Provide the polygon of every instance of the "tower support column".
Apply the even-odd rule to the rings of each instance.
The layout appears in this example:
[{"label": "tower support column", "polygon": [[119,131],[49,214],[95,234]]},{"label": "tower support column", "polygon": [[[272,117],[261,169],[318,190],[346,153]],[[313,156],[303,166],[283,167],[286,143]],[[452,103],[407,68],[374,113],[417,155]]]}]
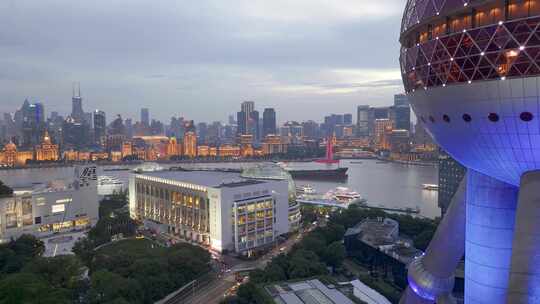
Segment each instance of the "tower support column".
[{"label": "tower support column", "polygon": [[508,290],[508,295],[506,303],[518,304],[519,303],[540,303],[540,170],[525,172],[521,178],[514,233],[511,262],[511,266]]},{"label": "tower support column", "polygon": [[409,265],[408,274],[409,286],[402,296],[400,303],[405,304],[426,304],[438,302],[439,303],[452,303],[451,293],[454,283],[454,273],[457,265],[463,256],[465,243],[465,216],[466,206],[465,201],[467,183],[465,177],[459,185],[458,189],[454,195],[447,211],[438,227],[436,232],[428,247],[424,256],[415,260]]},{"label": "tower support column", "polygon": [[506,300],[510,270],[510,266],[518,192],[518,188],[477,172],[469,169],[468,174],[466,221],[465,264],[465,304],[503,304]]}]

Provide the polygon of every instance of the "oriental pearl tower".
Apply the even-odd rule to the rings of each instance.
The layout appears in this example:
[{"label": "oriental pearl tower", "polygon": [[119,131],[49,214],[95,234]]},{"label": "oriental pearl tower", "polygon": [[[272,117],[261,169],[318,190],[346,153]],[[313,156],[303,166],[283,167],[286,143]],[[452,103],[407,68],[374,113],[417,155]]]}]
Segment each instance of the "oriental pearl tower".
[{"label": "oriental pearl tower", "polygon": [[454,303],[452,292],[455,268],[461,259],[465,255],[465,303],[540,303],[540,24],[540,0],[408,0],[403,17],[400,39],[400,65],[405,89],[417,117],[438,144],[454,158],[469,169],[467,175],[462,182],[424,255],[410,263],[408,271],[409,286],[402,296],[401,303]]}]

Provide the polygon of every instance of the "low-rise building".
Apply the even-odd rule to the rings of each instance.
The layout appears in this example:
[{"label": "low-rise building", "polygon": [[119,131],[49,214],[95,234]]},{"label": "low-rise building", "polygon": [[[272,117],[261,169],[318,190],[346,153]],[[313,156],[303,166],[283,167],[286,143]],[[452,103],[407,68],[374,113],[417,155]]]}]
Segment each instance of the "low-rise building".
[{"label": "low-rise building", "polygon": [[133,218],[140,220],[149,219],[167,226],[168,233],[206,245],[217,252],[232,251],[244,254],[256,249],[273,244],[278,236],[289,232],[288,213],[288,182],[283,180],[262,180],[242,178],[239,173],[208,171],[158,171],[132,175],[130,179],[130,213]]},{"label": "low-rise building", "polygon": [[342,292],[334,286],[327,286],[317,279],[313,279],[311,280],[299,281],[290,283],[286,282],[278,283],[265,286],[265,290],[273,299],[275,304],[293,304],[314,303],[337,304],[351,304],[355,303]]},{"label": "low-rise building", "polygon": [[374,271],[379,271],[383,277],[391,276],[395,284],[403,288],[407,286],[407,265],[415,258],[422,255],[422,251],[415,248],[412,241],[405,237],[399,236],[399,222],[389,218],[384,218],[369,219],[369,218],[346,230],[344,241],[348,256],[354,257],[362,263],[369,264]]},{"label": "low-rise building", "polygon": [[40,237],[45,237],[54,233],[82,229],[90,227],[98,221],[98,203],[96,166],[75,167],[73,180],[52,181],[46,184],[34,186],[30,189],[16,189],[12,195],[0,198],[0,243],[6,242],[23,234],[30,234]]}]

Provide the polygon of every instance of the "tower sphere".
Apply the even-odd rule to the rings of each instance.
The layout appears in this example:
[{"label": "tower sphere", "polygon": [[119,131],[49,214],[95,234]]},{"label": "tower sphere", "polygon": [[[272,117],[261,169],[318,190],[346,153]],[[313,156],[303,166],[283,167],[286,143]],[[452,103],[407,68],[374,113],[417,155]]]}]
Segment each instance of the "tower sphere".
[{"label": "tower sphere", "polygon": [[540,0],[518,1],[412,0],[408,0],[402,20],[400,63],[404,86],[416,115],[441,146],[456,159],[467,167],[512,185],[519,185],[520,176],[525,172],[540,168],[540,114],[538,97],[540,93],[540,34],[537,28],[540,23]]}]

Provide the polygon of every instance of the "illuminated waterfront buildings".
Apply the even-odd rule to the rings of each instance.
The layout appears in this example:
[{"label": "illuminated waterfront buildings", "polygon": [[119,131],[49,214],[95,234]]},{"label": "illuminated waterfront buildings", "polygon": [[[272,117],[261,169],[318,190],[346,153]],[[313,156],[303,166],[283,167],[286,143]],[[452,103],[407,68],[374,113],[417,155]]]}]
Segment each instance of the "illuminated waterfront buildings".
[{"label": "illuminated waterfront buildings", "polygon": [[197,156],[197,137],[194,131],[189,131],[184,133],[183,144],[183,155],[187,156],[192,158]]},{"label": "illuminated waterfront buildings", "polygon": [[35,150],[36,155],[35,158],[38,161],[57,161],[59,158],[59,150],[58,145],[52,143],[48,133],[46,130],[41,143],[41,144],[36,147]]},{"label": "illuminated waterfront buildings", "polygon": [[374,139],[375,145],[377,149],[384,150],[390,150],[390,145],[389,136],[392,131],[393,127],[393,121],[387,119],[376,119],[374,122]]}]

